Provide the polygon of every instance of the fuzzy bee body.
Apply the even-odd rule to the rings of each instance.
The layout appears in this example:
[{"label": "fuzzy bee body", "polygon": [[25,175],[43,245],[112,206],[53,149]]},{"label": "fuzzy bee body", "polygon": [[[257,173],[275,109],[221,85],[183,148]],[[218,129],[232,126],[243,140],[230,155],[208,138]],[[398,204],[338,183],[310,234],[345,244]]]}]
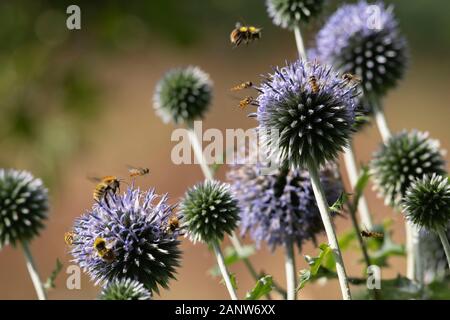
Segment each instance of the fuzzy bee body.
[{"label": "fuzzy bee body", "polygon": [[384,236],[384,234],[382,233],[369,231],[367,230],[362,230],[360,233],[362,237],[367,238],[383,238]]},{"label": "fuzzy bee body", "polygon": [[174,215],[170,217],[167,224],[166,232],[170,232],[171,233],[175,232],[176,230],[180,228],[180,223],[179,218],[175,215]]},{"label": "fuzzy bee body", "polygon": [[253,86],[253,83],[251,81],[248,81],[244,82],[238,85],[231,88],[230,90],[232,91],[236,91],[243,90],[249,88]]},{"label": "fuzzy bee body", "polygon": [[74,237],[74,233],[70,231],[71,232],[66,232],[64,235],[64,240],[67,245],[70,246],[73,244]]},{"label": "fuzzy bee body", "polygon": [[98,256],[107,262],[113,262],[115,259],[115,255],[112,249],[108,247],[105,239],[100,237],[97,237],[94,242],[93,246]]},{"label": "fuzzy bee body", "polygon": [[312,92],[316,94],[317,93],[319,92],[320,88],[319,84],[316,77],[314,75],[309,77],[308,81],[311,87]]},{"label": "fuzzy bee body", "polygon": [[120,188],[120,181],[117,177],[113,176],[105,176],[107,177],[99,178],[92,178],[91,180],[98,182],[93,192],[93,198],[98,202],[99,202],[104,199],[107,203],[107,199],[106,197],[109,192],[113,193],[114,195]]},{"label": "fuzzy bee body", "polygon": [[246,45],[247,44],[253,41],[261,38],[261,28],[257,28],[253,26],[244,26],[239,23],[237,23],[235,29],[233,29],[230,35],[230,39],[231,43],[235,45],[235,47],[239,46],[243,41]]},{"label": "fuzzy bee body", "polygon": [[249,96],[239,101],[239,107],[242,109],[246,108],[249,105],[253,105],[257,106],[258,105],[256,100],[253,97]]},{"label": "fuzzy bee body", "polygon": [[149,171],[150,172],[148,168],[144,168],[138,167],[128,166],[128,171],[131,178],[139,176],[143,176],[144,175],[149,174]]}]

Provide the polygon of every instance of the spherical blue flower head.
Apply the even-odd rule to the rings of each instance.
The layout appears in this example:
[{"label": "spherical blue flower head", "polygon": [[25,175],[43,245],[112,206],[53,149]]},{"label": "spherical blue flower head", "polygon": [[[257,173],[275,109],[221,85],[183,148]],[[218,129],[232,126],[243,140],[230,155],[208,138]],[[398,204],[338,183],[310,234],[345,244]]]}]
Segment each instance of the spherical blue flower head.
[{"label": "spherical blue flower head", "polygon": [[294,167],[305,167],[308,161],[312,161],[319,165],[335,159],[340,151],[347,145],[353,131],[355,113],[357,90],[354,85],[350,85],[334,72],[331,67],[315,63],[310,63],[299,60],[280,69],[276,68],[274,74],[269,74],[267,81],[263,82],[259,88],[261,93],[258,98],[259,106],[257,111],[258,129],[263,145],[272,150],[280,163],[287,161]]},{"label": "spherical blue flower head", "polygon": [[283,28],[292,29],[300,23],[307,23],[321,12],[324,4],[324,0],[266,0],[267,12],[272,19],[274,24]]},{"label": "spherical blue flower head", "polygon": [[116,279],[110,282],[107,286],[104,287],[99,298],[101,300],[151,300],[151,292],[144,287],[143,284],[137,281],[129,279]]},{"label": "spherical blue flower head", "polygon": [[316,39],[318,52],[320,56],[319,60],[331,64],[340,71],[357,75],[362,79],[362,83],[366,94],[382,95],[389,89],[395,86],[397,82],[403,75],[406,68],[407,56],[407,48],[406,41],[399,33],[397,22],[394,16],[392,7],[386,7],[381,1],[371,5],[364,1],[360,1],[356,4],[344,5],[331,16],[326,24],[319,32]]},{"label": "spherical blue flower head", "polygon": [[171,70],[165,74],[163,78],[158,82],[153,99],[155,111],[166,123],[172,121],[177,124],[185,123],[189,123],[197,119],[201,118],[208,108],[210,104],[212,96],[212,82],[207,74],[198,67],[190,66],[186,68],[180,68]]},{"label": "spherical blue flower head", "polygon": [[[258,166],[246,164],[232,166],[227,178],[231,181],[232,188],[237,197],[240,208],[242,234],[249,233],[258,246],[265,241],[273,251],[278,245],[284,245],[288,242],[297,244],[300,249],[304,241],[315,240],[316,235],[321,232],[324,228],[314,195],[309,175],[306,170],[297,169],[279,168],[271,175],[261,175]],[[342,191],[342,185],[338,177],[336,165],[327,165],[320,173],[320,179],[325,192],[328,203],[332,204],[337,200]]]},{"label": "spherical blue flower head", "polygon": [[0,169],[0,248],[11,243],[14,247],[19,242],[23,241],[27,242],[37,236],[44,225],[44,221],[47,217],[48,209],[48,192],[41,180],[33,177],[29,172],[10,169]]},{"label": "spherical blue flower head", "polygon": [[[179,260],[181,253],[179,249],[178,230],[172,231],[168,228],[168,221],[173,213],[173,207],[167,203],[168,199],[167,195],[159,196],[152,190],[141,192],[139,188],[130,187],[123,195],[116,195],[108,196],[108,202],[102,201],[93,205],[92,209],[76,221],[73,228],[74,238],[71,253],[75,262],[83,268],[97,284],[101,282],[108,282],[117,279],[127,278],[138,281],[151,291],[158,292],[158,285],[167,288],[169,279],[174,277],[175,269],[179,264]],[[105,241],[105,248],[94,248],[97,238]]]},{"label": "spherical blue flower head", "polygon": [[435,231],[446,228],[450,220],[450,183],[448,177],[434,174],[432,175],[425,175],[422,179],[418,179],[412,183],[410,187],[407,189],[406,194],[403,200],[403,206],[406,217],[409,220],[420,227]]}]

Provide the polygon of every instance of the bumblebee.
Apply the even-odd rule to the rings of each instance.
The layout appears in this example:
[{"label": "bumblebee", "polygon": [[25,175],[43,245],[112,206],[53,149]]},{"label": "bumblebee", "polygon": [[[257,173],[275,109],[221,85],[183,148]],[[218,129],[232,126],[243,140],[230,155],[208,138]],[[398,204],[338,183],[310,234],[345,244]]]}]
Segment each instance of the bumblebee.
[{"label": "bumblebee", "polygon": [[176,215],[172,215],[169,219],[167,225],[166,232],[168,232],[172,233],[178,229],[180,228],[180,222],[177,216]]},{"label": "bumblebee", "polygon": [[70,231],[71,232],[66,232],[64,235],[64,240],[67,245],[70,246],[73,244],[74,237],[74,233]]},{"label": "bumblebee", "polygon": [[119,190],[120,190],[120,179],[114,176],[106,176],[102,178],[91,178],[92,181],[97,182],[97,184],[93,192],[93,197],[95,201],[99,202],[104,199],[108,206],[109,206],[107,198],[107,194],[110,192],[114,194]]},{"label": "bumblebee", "polygon": [[115,255],[112,249],[108,247],[105,239],[100,237],[97,237],[94,242],[93,246],[97,253],[97,255],[107,262],[111,262],[115,260]]},{"label": "bumblebee", "polygon": [[246,108],[249,105],[253,105],[257,106],[258,105],[256,100],[251,96],[249,96],[239,101],[239,107],[242,109]]},{"label": "bumblebee", "polygon": [[383,238],[384,236],[384,234],[382,233],[369,231],[367,230],[362,230],[360,233],[362,237],[367,238]]},{"label": "bumblebee", "polygon": [[316,77],[314,75],[309,77],[308,81],[311,87],[312,92],[316,94],[317,93],[319,92],[320,88],[319,84]]},{"label": "bumblebee", "polygon": [[251,81],[248,81],[244,82],[231,88],[230,91],[236,91],[243,90],[249,88],[253,86],[253,83]]},{"label": "bumblebee", "polygon": [[257,28],[253,26],[244,26],[239,23],[237,23],[235,29],[234,28],[230,34],[230,39],[231,43],[235,45],[235,47],[239,46],[243,41],[246,45],[247,44],[253,41],[261,38],[261,28]]},{"label": "bumblebee", "polygon": [[142,176],[148,174],[150,172],[148,168],[144,168],[138,167],[128,166],[128,171],[131,178],[138,176]]}]

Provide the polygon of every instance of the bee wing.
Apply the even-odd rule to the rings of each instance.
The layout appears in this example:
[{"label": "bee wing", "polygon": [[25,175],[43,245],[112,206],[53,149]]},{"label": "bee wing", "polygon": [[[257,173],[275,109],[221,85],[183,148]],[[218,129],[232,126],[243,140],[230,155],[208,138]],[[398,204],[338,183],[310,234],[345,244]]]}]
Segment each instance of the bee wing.
[{"label": "bee wing", "polygon": [[97,183],[101,182],[102,180],[102,178],[94,176],[87,176],[87,179],[92,182]]}]

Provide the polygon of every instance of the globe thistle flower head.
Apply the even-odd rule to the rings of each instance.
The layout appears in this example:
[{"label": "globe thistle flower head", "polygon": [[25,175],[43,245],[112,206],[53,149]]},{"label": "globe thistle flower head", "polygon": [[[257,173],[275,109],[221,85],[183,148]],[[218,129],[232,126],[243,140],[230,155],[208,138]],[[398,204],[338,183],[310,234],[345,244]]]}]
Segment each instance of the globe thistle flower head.
[{"label": "globe thistle flower head", "polygon": [[418,179],[412,183],[410,187],[407,189],[406,194],[403,200],[403,206],[406,217],[409,220],[413,223],[428,230],[436,231],[440,229],[445,229],[450,221],[450,184],[448,177],[434,174],[432,175],[425,175],[422,179]]},{"label": "globe thistle flower head", "polygon": [[370,170],[373,176],[374,184],[380,195],[384,197],[387,204],[400,209],[402,198],[406,195],[406,191],[414,180],[428,174],[445,174],[445,163],[442,152],[439,148],[439,142],[429,138],[428,133],[421,132],[414,130],[410,132],[404,131],[394,136],[374,154],[374,157],[370,164]]},{"label": "globe thistle flower head", "polygon": [[44,221],[47,217],[48,209],[48,192],[41,180],[33,177],[29,172],[10,169],[0,169],[0,248],[11,243],[14,247],[19,242],[26,242],[37,236],[44,225]]},{"label": "globe thistle flower head", "polygon": [[222,240],[225,234],[230,234],[236,228],[239,217],[237,202],[232,194],[228,184],[225,184],[218,181],[206,181],[189,189],[186,194],[181,204],[180,209],[183,215],[186,227],[192,241],[201,241],[210,244]]},{"label": "globe thistle flower head", "polygon": [[[288,243],[296,243],[300,249],[303,243],[310,240],[314,241],[317,234],[323,231],[323,225],[314,195],[309,175],[306,170],[299,169],[279,168],[271,175],[261,175],[257,166],[248,164],[232,166],[228,174],[228,178],[231,182],[232,189],[237,196],[240,209],[242,235],[248,233],[258,246],[264,241],[273,250],[278,246]],[[325,192],[328,203],[332,204],[337,200],[342,191],[342,185],[337,175],[337,169],[335,165],[328,165],[320,171],[320,179]]]},{"label": "globe thistle flower head", "polygon": [[74,260],[97,284],[101,282],[107,284],[112,281],[127,278],[138,281],[151,291],[159,292],[158,285],[167,289],[169,278],[175,278],[175,270],[179,265],[179,260],[181,253],[179,249],[178,230],[169,230],[168,225],[169,220],[173,213],[174,206],[168,205],[168,195],[158,196],[152,189],[142,193],[139,188],[131,186],[123,195],[110,195],[108,201],[102,201],[93,205],[92,209],[75,221],[73,229],[74,238],[71,252]]},{"label": "globe thistle flower head", "polygon": [[172,121],[176,124],[187,123],[191,122],[202,117],[205,112],[208,108],[212,97],[212,82],[207,74],[198,67],[190,66],[186,68],[173,69],[166,73],[156,86],[153,101],[156,112],[166,123]]},{"label": "globe thistle flower head", "polygon": [[353,130],[353,126],[358,93],[355,85],[351,85],[343,79],[329,67],[315,63],[310,63],[299,60],[280,69],[276,68],[273,74],[268,75],[268,79],[258,88],[261,93],[258,98],[259,105],[256,116],[259,123],[258,129],[263,144],[268,150],[272,149],[280,164],[288,161],[292,167],[305,167],[308,161],[312,161],[322,166],[325,162],[334,160],[342,149],[347,145]]},{"label": "globe thistle flower head", "polygon": [[370,5],[365,0],[354,4],[343,5],[331,16],[323,28],[318,32],[316,40],[317,49],[320,56],[320,60],[331,64],[344,73],[351,73],[360,76],[366,94],[382,95],[389,89],[395,86],[398,80],[402,78],[406,68],[407,56],[407,46],[406,41],[400,34],[397,21],[394,16],[392,6],[386,7],[381,1]]},{"label": "globe thistle flower head", "polygon": [[274,24],[286,29],[292,29],[300,23],[307,23],[321,12],[324,4],[324,0],[266,0],[266,5],[269,16],[272,18]]},{"label": "globe thistle flower head", "polygon": [[106,286],[103,289],[100,295],[99,299],[102,300],[151,300],[151,292],[144,287],[143,284],[137,281],[123,278],[124,279],[116,279],[112,281]]}]

